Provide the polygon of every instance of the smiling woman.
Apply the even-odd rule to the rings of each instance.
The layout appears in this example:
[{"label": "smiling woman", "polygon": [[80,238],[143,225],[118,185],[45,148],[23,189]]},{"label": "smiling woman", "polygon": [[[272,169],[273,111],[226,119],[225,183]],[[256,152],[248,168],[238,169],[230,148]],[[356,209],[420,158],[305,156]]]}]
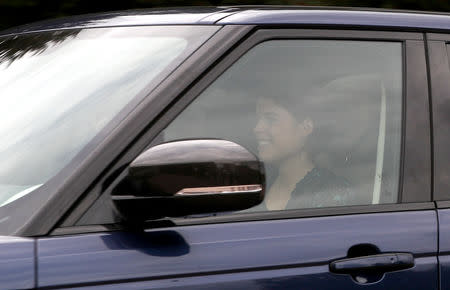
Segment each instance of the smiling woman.
[{"label": "smiling woman", "polygon": [[[303,106],[302,111],[294,110],[296,101],[289,105],[281,105],[272,98],[260,98],[257,103],[257,115],[258,121],[254,130],[258,141],[258,154],[263,161],[277,169],[277,174],[266,195],[266,203],[260,206],[259,210],[266,208],[270,210],[277,210],[304,207],[315,207],[348,205],[352,203],[351,194],[348,181],[335,175],[331,171],[318,167],[313,157],[311,146],[316,130],[320,128],[309,115],[316,111],[313,107]],[[329,191],[335,192],[330,195]]]},{"label": "smiling woman", "polygon": [[[258,153],[262,161],[272,164],[278,168],[278,173],[277,178],[268,191],[265,205],[270,210],[282,209],[286,208],[291,198],[291,194],[294,190],[298,181],[302,179],[315,167],[308,152],[304,149],[307,140],[314,129],[314,125],[312,121],[309,117],[303,116],[297,118],[284,107],[279,104],[272,98],[259,98],[257,105],[257,116],[258,120],[254,131],[258,141]],[[290,172],[297,172],[297,174],[285,174]]]},{"label": "smiling woman", "polygon": [[[71,163],[77,155],[78,162],[84,158],[78,155],[87,144],[94,146],[103,140],[101,136],[96,137],[101,131],[103,136],[122,120],[134,105],[187,56],[218,29],[213,27],[189,27],[185,26],[161,27],[125,27],[59,31],[27,34],[0,38],[0,113],[2,120],[0,127],[1,138],[0,143],[0,206],[14,207],[14,201],[19,202],[22,198],[46,182]],[[7,213],[7,209],[2,209],[0,215]]]}]

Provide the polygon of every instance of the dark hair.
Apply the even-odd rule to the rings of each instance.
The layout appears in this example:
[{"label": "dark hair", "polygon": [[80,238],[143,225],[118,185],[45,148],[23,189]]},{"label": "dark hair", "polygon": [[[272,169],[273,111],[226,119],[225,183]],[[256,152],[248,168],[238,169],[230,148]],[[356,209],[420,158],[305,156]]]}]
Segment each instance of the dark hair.
[{"label": "dark hair", "polygon": [[[378,76],[370,75],[353,75],[335,79],[318,88],[303,90],[286,90],[273,97],[267,96],[288,111],[300,122],[308,118],[313,121],[313,130],[306,140],[303,150],[307,153],[316,166],[341,166],[336,164],[348,162],[353,147],[364,138],[375,138],[367,132],[374,132],[373,127],[378,125],[382,82]],[[371,140],[372,144],[376,144],[376,140]]]}]

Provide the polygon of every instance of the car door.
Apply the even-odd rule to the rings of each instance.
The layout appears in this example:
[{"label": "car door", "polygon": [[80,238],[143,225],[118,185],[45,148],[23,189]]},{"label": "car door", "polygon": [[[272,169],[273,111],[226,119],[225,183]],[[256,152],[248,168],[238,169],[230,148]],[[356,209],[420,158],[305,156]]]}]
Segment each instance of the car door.
[{"label": "car door", "polygon": [[450,237],[448,233],[450,222],[450,215],[449,205],[450,195],[449,191],[450,183],[450,168],[448,164],[450,137],[448,133],[448,129],[450,124],[449,116],[450,108],[450,100],[449,96],[450,88],[449,82],[450,78],[449,57],[450,46],[449,48],[450,37],[446,34],[438,34],[430,33],[427,38],[428,43],[432,98],[434,149],[434,196],[438,208],[439,228],[440,237],[439,240],[439,257],[441,284],[441,289],[445,289],[449,287],[450,280],[448,278],[448,274],[450,270],[450,262],[448,253],[450,244]]},{"label": "car door", "polygon": [[0,272],[2,275],[0,282],[1,287],[5,289],[29,289],[35,287],[37,283],[35,268],[36,258],[35,248],[36,242],[34,239],[28,238],[14,237],[2,236],[0,239],[0,247],[1,257]]},{"label": "car door", "polygon": [[[431,198],[431,169],[427,77],[423,35],[415,33],[344,30],[266,29],[261,28],[224,53],[221,58],[185,90],[173,98],[146,130],[121,158],[48,237],[38,239],[38,287],[153,288],[183,288],[208,289],[212,288],[279,289],[363,289],[438,289],[437,236],[437,217]],[[176,139],[218,138],[233,141],[245,147],[261,159],[266,171],[266,200],[260,206],[247,210],[148,222],[144,229],[120,224],[109,194],[125,175],[124,167],[146,148]],[[163,83],[159,98],[166,98],[164,87],[172,89],[186,71],[179,70]],[[281,167],[293,160],[293,156],[309,158],[309,167]],[[288,191],[277,185],[284,173],[298,183]],[[286,191],[291,199],[278,204]],[[160,104],[162,100],[154,99],[148,106]],[[195,59],[186,61],[195,67]],[[197,60],[205,57],[196,53]]]}]

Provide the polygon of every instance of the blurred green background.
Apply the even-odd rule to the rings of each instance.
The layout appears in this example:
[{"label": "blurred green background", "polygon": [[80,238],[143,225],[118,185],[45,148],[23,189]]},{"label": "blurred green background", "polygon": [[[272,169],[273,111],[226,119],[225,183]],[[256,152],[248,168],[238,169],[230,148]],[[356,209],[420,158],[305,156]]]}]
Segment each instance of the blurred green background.
[{"label": "blurred green background", "polygon": [[385,8],[435,11],[446,12],[450,11],[450,4],[448,0],[315,0],[261,0],[257,1],[253,0],[174,0],[0,0],[0,30],[6,28],[39,20],[79,14],[108,11],[131,9],[163,7],[196,6],[239,5],[292,5],[315,6],[336,6]]}]

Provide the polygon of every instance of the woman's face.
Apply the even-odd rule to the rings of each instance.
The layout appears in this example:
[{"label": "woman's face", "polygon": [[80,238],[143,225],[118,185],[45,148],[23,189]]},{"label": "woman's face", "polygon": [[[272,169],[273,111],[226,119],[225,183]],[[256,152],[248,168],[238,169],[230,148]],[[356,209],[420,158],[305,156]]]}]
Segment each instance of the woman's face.
[{"label": "woman's face", "polygon": [[300,123],[297,120],[292,114],[283,107],[277,104],[271,98],[259,98],[257,105],[257,123],[254,130],[258,143],[259,156],[263,162],[275,162],[282,161],[300,152],[304,145],[306,138],[312,131],[312,121],[307,119]]}]

